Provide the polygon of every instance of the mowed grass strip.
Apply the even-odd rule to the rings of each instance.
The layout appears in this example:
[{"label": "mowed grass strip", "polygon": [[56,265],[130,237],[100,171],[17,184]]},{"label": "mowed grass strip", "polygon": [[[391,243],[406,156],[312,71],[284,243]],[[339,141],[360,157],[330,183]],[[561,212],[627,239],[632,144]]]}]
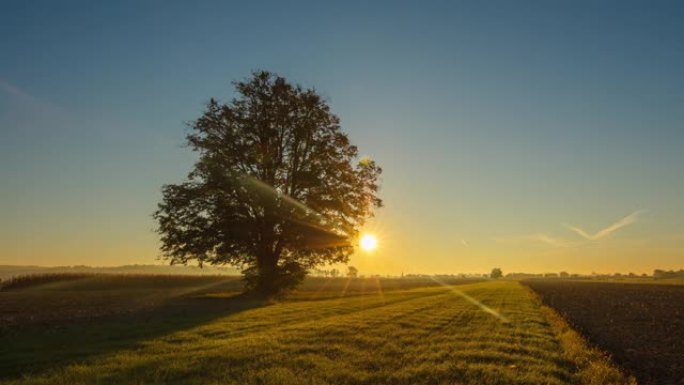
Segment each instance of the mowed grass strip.
[{"label": "mowed grass strip", "polygon": [[[19,379],[4,380],[3,384],[141,384],[168,383],[199,384],[553,384],[580,383],[578,363],[569,358],[557,331],[550,323],[540,303],[527,289],[512,280],[387,292],[355,297],[312,301],[283,302],[244,310],[185,329],[142,341],[132,348],[123,349],[55,369],[41,375],[32,375]],[[504,322],[453,291],[459,291],[501,314],[509,322]]]}]

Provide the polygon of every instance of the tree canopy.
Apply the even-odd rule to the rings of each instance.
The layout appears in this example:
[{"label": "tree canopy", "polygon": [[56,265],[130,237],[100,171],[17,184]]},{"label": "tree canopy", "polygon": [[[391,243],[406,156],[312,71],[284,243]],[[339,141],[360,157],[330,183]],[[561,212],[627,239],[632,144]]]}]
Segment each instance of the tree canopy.
[{"label": "tree canopy", "polygon": [[200,156],[184,183],[166,185],[162,188],[163,198],[154,215],[158,222],[163,254],[172,264],[196,261],[200,264],[229,264],[243,267],[248,288],[271,294],[297,284],[312,267],[321,264],[347,262],[360,228],[376,207],[380,207],[378,178],[382,170],[369,158],[359,158],[358,151],[341,128],[339,118],[331,112],[327,103],[313,90],[290,84],[284,78],[265,71],[253,72],[251,78],[234,83],[237,96],[227,104],[211,99],[202,115],[190,124],[191,131],[187,136],[188,145]]}]

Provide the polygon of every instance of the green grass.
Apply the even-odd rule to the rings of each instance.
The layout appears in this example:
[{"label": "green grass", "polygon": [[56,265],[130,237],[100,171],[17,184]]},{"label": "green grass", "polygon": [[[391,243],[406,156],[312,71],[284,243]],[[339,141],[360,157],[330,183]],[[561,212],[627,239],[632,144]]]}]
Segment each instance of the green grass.
[{"label": "green grass", "polygon": [[[557,384],[628,383],[600,352],[591,349],[550,310],[542,306],[533,293],[515,281],[492,281],[458,285],[406,288],[396,282],[392,290],[382,290],[382,285],[391,286],[390,280],[358,280],[347,286],[347,280],[320,280],[317,286],[311,282],[291,300],[267,303],[243,297],[224,297],[202,290],[144,312],[46,329],[31,327],[10,329],[1,336],[0,367],[6,374],[1,384],[152,384],[161,383],[202,384]],[[345,286],[352,287],[351,295],[340,296]]]}]

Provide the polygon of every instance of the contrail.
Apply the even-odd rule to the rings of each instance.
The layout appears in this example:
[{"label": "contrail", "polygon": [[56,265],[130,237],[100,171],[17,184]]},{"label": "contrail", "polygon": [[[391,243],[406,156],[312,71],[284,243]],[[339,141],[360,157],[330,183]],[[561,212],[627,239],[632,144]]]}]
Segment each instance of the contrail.
[{"label": "contrail", "polygon": [[539,242],[546,243],[554,246],[565,247],[569,246],[569,244],[566,240],[557,239],[547,235],[548,234],[538,233],[540,234],[536,234],[530,238]]},{"label": "contrail", "polygon": [[481,309],[483,311],[493,316],[505,324],[511,322],[504,316],[495,310],[482,303],[476,299],[457,289],[453,285],[448,285],[435,277],[430,277],[432,280],[441,285],[448,288],[455,294]]},{"label": "contrail", "polygon": [[640,215],[647,212],[643,210],[639,210],[630,214],[609,226],[601,230],[594,234],[589,234],[585,231],[579,227],[573,226],[566,224],[564,226],[584,238],[588,240],[598,240],[605,237],[618,230],[622,228],[637,222]]},{"label": "contrail", "polygon": [[4,90],[7,93],[11,95],[16,98],[35,101],[35,98],[18,87],[15,86],[10,83],[2,78],[0,78],[0,89]]},{"label": "contrail", "polygon": [[535,242],[548,244],[553,246],[562,247],[569,247],[573,245],[572,243],[562,239],[558,239],[550,236],[544,233],[537,233],[528,235],[505,237],[499,237],[493,238],[494,241],[500,243],[510,243],[531,242]]},{"label": "contrail", "polygon": [[10,96],[15,101],[27,105],[37,111],[46,114],[60,114],[64,115],[65,111],[61,108],[55,105],[46,102],[32,95],[21,88],[11,83],[4,78],[0,78],[0,90]]}]

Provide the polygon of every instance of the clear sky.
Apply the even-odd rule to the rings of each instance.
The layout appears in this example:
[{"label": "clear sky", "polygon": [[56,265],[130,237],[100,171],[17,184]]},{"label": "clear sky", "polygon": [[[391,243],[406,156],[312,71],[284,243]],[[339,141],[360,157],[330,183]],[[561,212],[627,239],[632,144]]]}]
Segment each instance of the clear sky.
[{"label": "clear sky", "polygon": [[684,267],[684,3],[676,1],[497,1],[333,2],[119,1],[9,1],[0,2],[0,264],[109,265],[158,263],[158,241],[152,216],[163,184],[181,182],[191,168],[195,155],[184,146],[185,122],[198,118],[210,96],[225,100],[232,96],[231,81],[246,78],[252,70],[266,68],[323,94],[362,153],[375,159],[384,169],[382,195],[386,205],[368,227],[380,236],[380,248],[372,254],[358,253],[351,261],[362,273],[441,272],[485,272],[496,266],[509,271],[638,272]]}]

